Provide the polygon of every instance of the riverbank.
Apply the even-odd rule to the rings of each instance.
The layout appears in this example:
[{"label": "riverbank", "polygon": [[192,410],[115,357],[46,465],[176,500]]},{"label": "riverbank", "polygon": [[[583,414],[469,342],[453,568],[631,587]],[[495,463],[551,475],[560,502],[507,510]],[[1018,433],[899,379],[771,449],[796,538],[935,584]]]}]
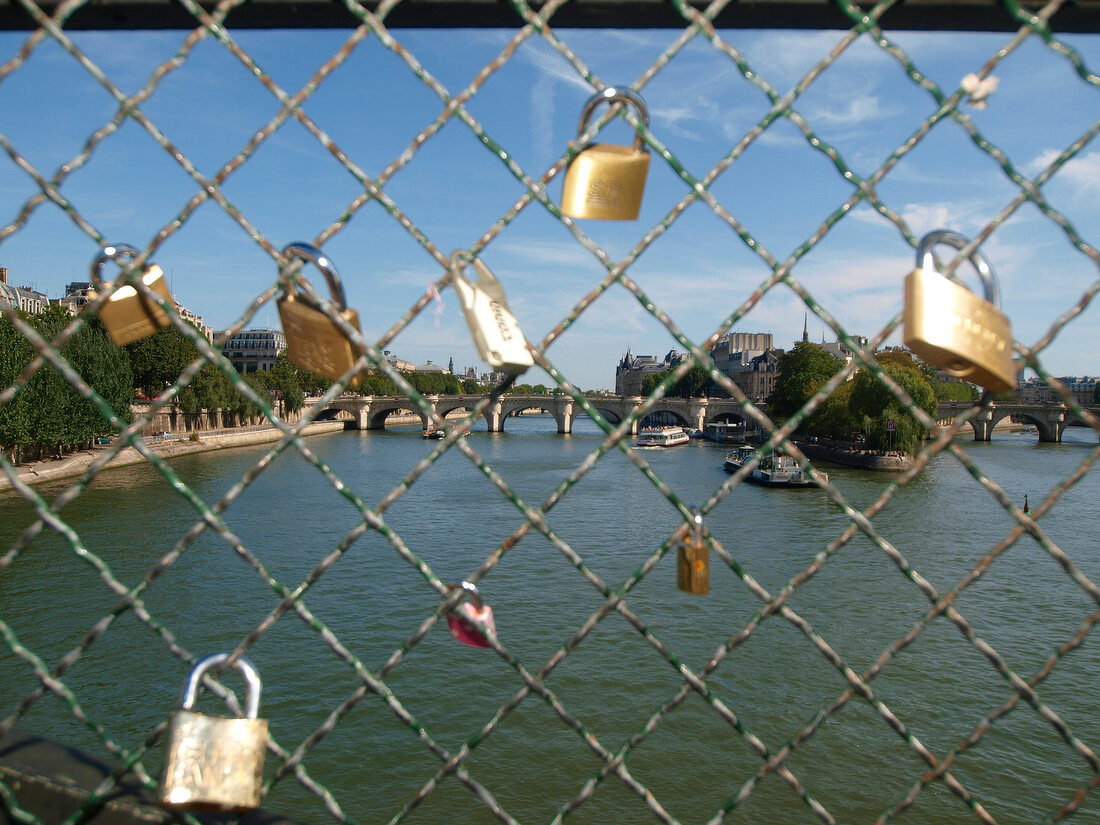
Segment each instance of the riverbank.
[{"label": "riverbank", "polygon": [[872,451],[859,450],[848,447],[798,441],[797,446],[810,460],[823,460],[842,466],[875,471],[900,472],[910,469],[913,465],[912,458],[906,454],[894,452],[888,453],[880,453]]},{"label": "riverbank", "polygon": [[[198,434],[196,441],[187,436],[162,438],[146,438],[150,448],[159,457],[168,459],[182,455],[226,449],[275,441],[281,437],[282,431],[272,427],[248,428],[210,431]],[[108,444],[70,454],[55,460],[51,459],[26,463],[16,468],[20,480],[31,485],[62,478],[79,476],[104,452],[110,448]],[[134,447],[126,447],[103,469],[111,469],[141,463],[146,460]],[[301,434],[305,436],[344,430],[344,421],[325,421],[308,424]],[[0,474],[0,490],[11,489],[12,485],[6,474]]]}]

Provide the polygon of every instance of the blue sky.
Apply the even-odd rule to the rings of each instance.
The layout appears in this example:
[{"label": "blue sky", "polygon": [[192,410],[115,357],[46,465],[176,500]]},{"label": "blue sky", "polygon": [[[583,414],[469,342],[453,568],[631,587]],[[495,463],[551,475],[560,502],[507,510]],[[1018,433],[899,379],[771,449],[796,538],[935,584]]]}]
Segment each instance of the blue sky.
[{"label": "blue sky", "polygon": [[[780,120],[760,136],[710,188],[715,197],[775,258],[785,260],[853,190],[789,120]],[[630,276],[694,341],[702,341],[770,275],[769,267],[701,200],[692,205],[629,269]],[[862,176],[870,176],[938,106],[894,60],[864,36],[810,86],[793,107]],[[399,57],[371,35],[302,107],[369,176],[376,177],[444,107]],[[385,192],[444,253],[473,245],[511,206],[524,188],[457,118],[442,128],[385,185]],[[1035,175],[1098,120],[1097,89],[1081,80],[1069,62],[1032,37],[994,70],[1001,83],[982,110],[964,104],[960,110],[1029,177]],[[204,175],[211,177],[279,110],[278,101],[215,39],[207,37],[140,108]],[[695,177],[702,178],[766,113],[771,103],[726,57],[700,36],[644,87],[653,132]],[[223,193],[274,246],[316,238],[362,191],[357,182],[300,123],[285,122],[223,186]],[[592,89],[562,56],[536,35],[527,40],[471,101],[467,109],[530,176],[538,178],[559,158],[576,132],[579,112]],[[118,109],[112,97],[70,54],[47,40],[16,70],[0,75],[0,133],[39,173],[52,177]],[[176,217],[198,187],[138,123],[129,121],[60,187],[84,217],[112,242],[146,246]],[[942,122],[884,178],[877,193],[919,235],[940,227],[974,235],[1019,191],[956,122]],[[863,204],[840,221],[791,273],[853,334],[875,335],[901,307],[903,277],[914,265],[914,253],[894,225]],[[484,252],[529,340],[541,340],[606,273],[599,261],[538,203],[532,203]],[[1098,280],[1097,265],[1071,246],[1061,228],[1026,203],[982,247],[1001,282],[1002,304],[1018,340],[1030,346]],[[176,299],[219,329],[233,322],[278,274],[270,257],[216,204],[209,200],[152,257],[169,274]],[[444,270],[378,203],[368,203],[326,244],[369,339],[376,340]],[[582,389],[614,387],[614,366],[625,351],[660,355],[677,344],[628,291],[614,286],[547,350],[552,363]],[[55,297],[70,280],[85,280],[98,247],[61,209],[46,203],[0,242],[0,260],[15,284],[31,284]],[[395,30],[393,34],[452,95],[461,91],[513,36],[505,30]],[[779,94],[785,93],[844,36],[842,32],[721,31],[722,35]],[[677,37],[679,31],[560,30],[559,34],[602,83],[631,85]],[[291,95],[349,38],[349,30],[231,32],[236,41]],[[137,91],[184,40],[186,32],[72,33],[73,40],[127,95]],[[919,69],[949,94],[1010,39],[1010,35],[889,32]],[[387,347],[405,360],[483,368],[452,291]],[[662,159],[654,155],[640,218],[634,222],[578,221],[580,229],[618,261],[689,190]],[[1100,154],[1089,144],[1042,191],[1088,242],[1095,243],[1100,203]],[[1096,303],[1066,326],[1041,358],[1055,376],[1100,373]],[[806,309],[798,296],[780,284],[734,329],[773,333],[779,347],[800,338]],[[7,154],[0,154],[0,228],[13,222],[38,188]],[[1094,35],[1064,36],[1093,71],[1100,63],[1100,43]],[[28,34],[0,32],[0,66],[18,54]],[[633,134],[619,118],[601,132],[602,142],[630,143]],[[248,323],[252,327],[278,326],[278,310],[269,302]],[[835,337],[812,313],[808,325],[812,340]],[[560,199],[561,174],[548,185],[552,199]],[[549,382],[540,371],[523,380]]]}]

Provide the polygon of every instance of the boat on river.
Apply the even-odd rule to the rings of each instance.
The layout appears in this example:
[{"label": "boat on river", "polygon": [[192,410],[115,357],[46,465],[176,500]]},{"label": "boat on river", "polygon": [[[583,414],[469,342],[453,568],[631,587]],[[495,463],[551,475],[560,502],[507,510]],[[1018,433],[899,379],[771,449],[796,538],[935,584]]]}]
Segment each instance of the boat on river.
[{"label": "boat on river", "polygon": [[[816,486],[806,471],[802,468],[794,457],[778,451],[761,458],[759,464],[745,477],[749,481],[767,487],[805,487]],[[727,455],[724,466],[727,473],[735,473],[756,453],[752,447],[746,446],[733,451]],[[818,475],[825,481],[829,479],[826,473],[818,471]]]},{"label": "boat on river", "polygon": [[422,432],[422,437],[425,439],[442,439],[445,437],[445,433],[443,429],[435,427],[429,427]]},{"label": "boat on river", "polygon": [[682,427],[674,426],[663,426],[661,427],[646,427],[641,430],[635,443],[635,447],[664,447],[675,446],[688,443],[691,439]]}]

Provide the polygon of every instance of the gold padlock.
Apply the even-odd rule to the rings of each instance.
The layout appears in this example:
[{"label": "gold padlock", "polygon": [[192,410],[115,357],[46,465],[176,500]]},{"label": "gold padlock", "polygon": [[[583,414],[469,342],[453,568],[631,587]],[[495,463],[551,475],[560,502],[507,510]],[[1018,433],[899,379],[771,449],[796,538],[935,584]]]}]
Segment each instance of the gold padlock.
[{"label": "gold padlock", "polygon": [[[99,317],[116,345],[121,346],[146,337],[169,325],[170,319],[168,313],[142,291],[133,286],[126,284],[119,287],[99,309]],[[123,258],[135,259],[139,254],[132,246],[106,246],[93,262],[90,275],[94,286],[88,290],[88,298],[94,301],[99,291],[109,287],[113,282],[105,285],[101,277],[101,271],[105,261]],[[142,274],[142,283],[174,307],[175,302],[163,272],[158,265],[147,265]]]},{"label": "gold padlock", "polygon": [[246,681],[245,719],[209,716],[193,711],[201,679],[207,670],[228,660],[230,653],[214,653],[198,659],[188,677],[181,696],[180,709],[173,713],[168,726],[165,765],[161,784],[160,804],[173,809],[242,812],[259,807],[268,725],[267,721],[258,718],[261,684],[257,670],[242,656],[234,664]]},{"label": "gold padlock", "polygon": [[[567,168],[563,186],[562,212],[570,217],[609,220],[634,220],[638,217],[651,157],[639,133],[632,147],[609,144],[593,144],[575,156]],[[596,108],[602,103],[623,102],[634,106],[643,124],[648,127],[649,119],[645,103],[637,93],[628,88],[608,87],[588,100],[584,106],[578,131],[578,137],[584,132]]]},{"label": "gold padlock", "polygon": [[[361,348],[354,344],[345,332],[312,301],[287,280],[283,285],[284,293],[276,300],[286,339],[288,359],[297,366],[333,381],[338,380],[352,367],[362,354]],[[339,276],[331,261],[312,245],[300,242],[287,245],[282,254],[291,259],[297,258],[313,262],[321,271],[329,284],[333,302],[341,318],[360,332],[358,312],[346,307],[344,292]],[[352,387],[360,382],[357,374],[347,381]]]},{"label": "gold padlock", "polygon": [[983,283],[985,299],[938,273],[935,268],[933,246],[942,243],[962,250],[968,243],[965,237],[955,232],[940,230],[928,234],[921,241],[917,252],[918,267],[906,277],[904,291],[904,344],[917,355],[951,375],[979,385],[992,392],[1005,392],[1016,388],[1016,366],[1013,360],[1011,329],[1008,319],[1000,312],[998,283],[988,263],[975,251],[969,259]]},{"label": "gold padlock", "polygon": [[677,583],[679,589],[690,594],[704,595],[709,593],[709,545],[704,535],[702,516],[698,509],[693,509],[692,525],[678,548]]}]

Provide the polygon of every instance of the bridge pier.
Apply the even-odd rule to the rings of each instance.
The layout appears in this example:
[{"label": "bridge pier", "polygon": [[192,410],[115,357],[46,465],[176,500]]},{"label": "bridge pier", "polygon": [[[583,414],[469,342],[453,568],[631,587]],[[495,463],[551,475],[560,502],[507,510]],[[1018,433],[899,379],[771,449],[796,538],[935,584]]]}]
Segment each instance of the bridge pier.
[{"label": "bridge pier", "polygon": [[574,401],[570,398],[566,397],[565,399],[559,399],[555,402],[553,411],[557,424],[557,432],[560,434],[571,434],[573,421],[575,417],[574,410]]},{"label": "bridge pier", "polygon": [[503,431],[503,426],[502,401],[498,399],[484,412],[484,418],[486,419],[488,432],[493,433],[498,433]]}]

